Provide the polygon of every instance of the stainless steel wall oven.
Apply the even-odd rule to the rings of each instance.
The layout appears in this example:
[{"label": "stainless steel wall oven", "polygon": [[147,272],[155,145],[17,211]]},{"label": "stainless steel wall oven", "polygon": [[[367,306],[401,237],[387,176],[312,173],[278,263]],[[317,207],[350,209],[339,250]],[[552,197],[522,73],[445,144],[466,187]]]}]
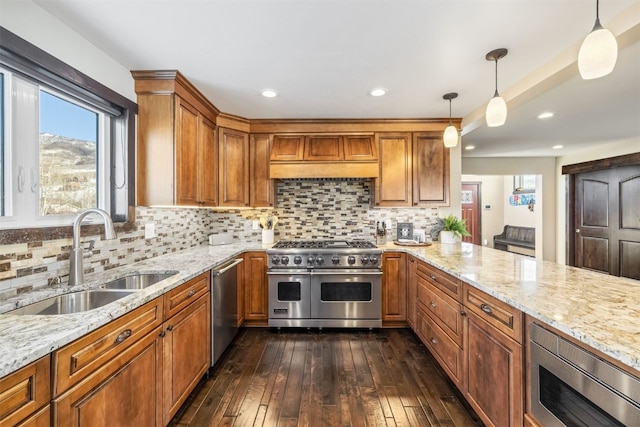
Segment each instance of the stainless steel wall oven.
[{"label": "stainless steel wall oven", "polygon": [[269,327],[362,327],[375,328],[381,326],[381,300],[382,272],[380,267],[381,259],[381,252],[373,243],[365,241],[319,240],[315,241],[281,241],[268,251],[269,261]]},{"label": "stainless steel wall oven", "polygon": [[530,330],[530,349],[531,409],[536,419],[546,427],[567,426],[571,427],[586,426],[593,427],[616,426],[640,426],[640,380],[544,328],[532,322]]}]

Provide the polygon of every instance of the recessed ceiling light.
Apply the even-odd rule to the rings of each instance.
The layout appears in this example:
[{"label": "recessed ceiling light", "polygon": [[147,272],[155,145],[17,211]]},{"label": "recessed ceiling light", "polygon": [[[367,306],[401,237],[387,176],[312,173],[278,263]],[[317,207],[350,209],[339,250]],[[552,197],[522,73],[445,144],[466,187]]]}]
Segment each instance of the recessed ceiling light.
[{"label": "recessed ceiling light", "polygon": [[563,148],[563,145],[556,145],[552,146],[552,149],[559,149]]},{"label": "recessed ceiling light", "polygon": [[554,113],[552,112],[543,112],[536,117],[539,119],[546,119],[554,116]]},{"label": "recessed ceiling light", "polygon": [[465,150],[471,150],[475,149],[475,146],[473,145],[467,145],[466,147],[465,145]]},{"label": "recessed ceiling light", "polygon": [[262,96],[269,98],[273,98],[278,96],[278,92],[272,89],[265,89],[261,91]]},{"label": "recessed ceiling light", "polygon": [[368,93],[372,96],[377,97],[385,95],[388,91],[387,89],[383,88],[374,88]]}]

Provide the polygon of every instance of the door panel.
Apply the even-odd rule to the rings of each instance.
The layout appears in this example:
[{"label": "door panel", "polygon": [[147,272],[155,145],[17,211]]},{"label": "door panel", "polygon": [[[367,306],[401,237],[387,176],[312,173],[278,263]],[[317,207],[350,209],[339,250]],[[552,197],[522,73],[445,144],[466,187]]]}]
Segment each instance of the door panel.
[{"label": "door panel", "polygon": [[573,237],[575,245],[574,265],[618,276],[628,277],[640,280],[640,210],[640,164],[609,169],[575,174],[574,232]]},{"label": "door panel", "polygon": [[461,211],[462,213],[461,217],[466,223],[467,229],[471,235],[463,237],[461,241],[473,243],[477,245],[481,245],[481,234],[480,195],[481,183],[462,183]]}]

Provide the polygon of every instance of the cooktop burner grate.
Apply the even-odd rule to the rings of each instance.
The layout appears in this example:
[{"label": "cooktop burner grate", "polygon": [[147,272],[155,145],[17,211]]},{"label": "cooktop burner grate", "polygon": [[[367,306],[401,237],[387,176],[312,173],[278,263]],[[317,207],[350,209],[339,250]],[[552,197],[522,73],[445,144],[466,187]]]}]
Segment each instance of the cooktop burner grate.
[{"label": "cooktop burner grate", "polygon": [[271,249],[338,249],[347,248],[370,249],[376,248],[376,246],[373,242],[362,240],[279,240]]}]

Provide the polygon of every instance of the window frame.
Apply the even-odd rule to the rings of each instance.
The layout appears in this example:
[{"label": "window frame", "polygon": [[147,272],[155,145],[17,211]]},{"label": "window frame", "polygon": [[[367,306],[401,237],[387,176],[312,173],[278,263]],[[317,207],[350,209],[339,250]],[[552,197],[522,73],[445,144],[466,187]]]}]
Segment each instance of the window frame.
[{"label": "window frame", "polygon": [[[0,64],[10,72],[38,82],[43,88],[50,87],[67,95],[72,98],[76,97],[88,104],[105,111],[111,111],[119,116],[119,120],[111,120],[112,124],[108,132],[121,132],[125,126],[127,131],[121,135],[126,144],[111,144],[108,151],[111,158],[118,155],[123,155],[122,150],[126,151],[127,162],[123,171],[127,188],[126,194],[120,194],[120,206],[120,212],[116,211],[118,202],[112,202],[108,208],[114,222],[123,222],[128,223],[134,220],[131,216],[132,208],[135,204],[135,118],[137,114],[137,104],[21,38],[0,26]],[[111,176],[108,192],[111,202],[118,196],[113,183],[122,176]],[[11,171],[3,171],[5,186],[10,182]],[[25,227],[17,224],[17,228],[38,228],[38,223]],[[1,228],[6,229],[10,222],[2,222]],[[4,84],[5,92],[7,92],[8,84],[5,78]],[[99,192],[99,198],[107,192]],[[65,225],[71,225],[70,221],[65,221]],[[50,224],[43,224],[45,228]],[[5,122],[5,128],[9,124]],[[9,154],[5,152],[5,158]]]}]

